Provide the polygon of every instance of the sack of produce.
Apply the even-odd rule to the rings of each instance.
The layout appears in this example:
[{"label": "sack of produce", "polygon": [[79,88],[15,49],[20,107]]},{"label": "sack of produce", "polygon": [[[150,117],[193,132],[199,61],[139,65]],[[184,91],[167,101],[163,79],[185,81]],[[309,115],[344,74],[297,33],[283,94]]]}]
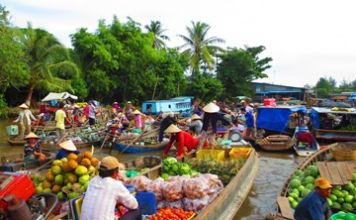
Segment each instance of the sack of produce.
[{"label": "sack of produce", "polygon": [[209,196],[204,196],[204,197],[196,199],[183,198],[183,204],[184,210],[194,211],[195,212],[200,210],[207,206],[209,203]]},{"label": "sack of produce", "polygon": [[163,198],[162,185],[163,187],[164,182],[163,178],[158,178],[153,181],[151,181],[147,188],[147,191],[153,192],[155,194],[156,198],[157,201],[161,201]]},{"label": "sack of produce", "polygon": [[139,176],[135,176],[130,182],[130,184],[134,185],[136,189],[136,191],[148,191],[147,189],[151,182],[151,181],[148,177],[140,175]]},{"label": "sack of produce", "polygon": [[221,191],[224,187],[223,183],[222,182],[217,175],[207,173],[209,174],[201,174],[200,177],[204,178],[207,182],[208,187],[208,191],[207,194],[209,195],[217,193]]},{"label": "sack of produce", "polygon": [[167,201],[175,201],[179,200],[183,198],[183,191],[182,189],[183,181],[179,180],[175,180],[177,181],[170,181],[164,182],[162,189],[164,197]]},{"label": "sack of produce", "polygon": [[206,196],[209,191],[208,180],[202,176],[200,174],[199,176],[193,177],[185,180],[183,186],[183,191],[185,196],[190,199],[197,199]]},{"label": "sack of produce", "polygon": [[166,201],[165,203],[165,207],[174,208],[183,208],[183,205],[182,200],[179,200],[175,201]]}]

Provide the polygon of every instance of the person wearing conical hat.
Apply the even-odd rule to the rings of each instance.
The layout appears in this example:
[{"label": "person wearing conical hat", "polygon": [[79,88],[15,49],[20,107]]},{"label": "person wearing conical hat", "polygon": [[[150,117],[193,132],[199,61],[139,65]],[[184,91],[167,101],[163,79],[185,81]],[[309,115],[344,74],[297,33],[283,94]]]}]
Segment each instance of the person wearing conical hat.
[{"label": "person wearing conical hat", "polygon": [[221,108],[212,102],[208,103],[203,109],[204,113],[203,120],[203,131],[207,132],[210,124],[212,128],[213,134],[216,134],[217,130],[217,121],[219,120],[223,122],[223,124],[228,125],[232,125],[230,121],[227,120],[224,116],[224,114],[219,112]]},{"label": "person wearing conical hat", "polygon": [[190,152],[192,150],[197,148],[199,144],[199,139],[195,137],[194,137],[188,132],[179,129],[176,125],[172,124],[165,130],[165,134],[166,133],[171,135],[170,140],[165,149],[164,148],[163,157],[167,156],[168,153],[174,143],[175,143],[177,151],[177,159],[180,160],[182,159],[186,152]]},{"label": "person wearing conical hat", "polygon": [[202,119],[199,115],[195,114],[193,114],[189,123],[188,122],[189,129],[193,134],[198,135],[202,132],[202,130],[203,124]]},{"label": "person wearing conical hat", "polygon": [[142,117],[143,115],[140,111],[136,109],[136,110],[131,113],[134,115],[135,129],[138,131],[142,131],[143,129],[143,121]]},{"label": "person wearing conical hat", "polygon": [[13,123],[19,123],[20,133],[19,137],[21,138],[19,139],[24,139],[25,135],[29,134],[31,131],[31,122],[37,120],[30,110],[28,106],[24,103],[17,107],[21,109],[22,110],[20,110],[18,118],[13,121]]},{"label": "person wearing conical hat", "polygon": [[46,159],[46,156],[41,152],[40,143],[40,137],[35,134],[36,133],[31,132],[25,137],[26,141],[26,142],[24,146],[24,159],[25,163],[31,161],[35,160],[42,161]]},{"label": "person wearing conical hat", "polygon": [[68,140],[59,144],[60,148],[61,148],[57,153],[55,159],[60,159],[66,157],[71,153],[79,154],[80,153],[77,149],[75,145],[72,140]]},{"label": "person wearing conical hat", "polygon": [[162,116],[162,120],[160,124],[159,134],[159,138],[158,141],[161,142],[163,141],[164,132],[169,126],[173,124],[177,124],[177,121],[173,112],[169,112],[167,113],[163,113]]}]

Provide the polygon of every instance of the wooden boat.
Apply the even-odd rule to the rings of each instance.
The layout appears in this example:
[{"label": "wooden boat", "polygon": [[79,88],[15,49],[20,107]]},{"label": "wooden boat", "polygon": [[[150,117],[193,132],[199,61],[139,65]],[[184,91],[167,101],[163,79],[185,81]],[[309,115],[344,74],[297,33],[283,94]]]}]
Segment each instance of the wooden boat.
[{"label": "wooden boat", "polygon": [[147,144],[143,145],[137,144],[128,144],[117,142],[113,142],[111,147],[117,150],[122,153],[140,153],[155,152],[160,151],[164,149],[168,143],[169,142],[164,142],[156,144]]},{"label": "wooden boat", "polygon": [[[294,219],[293,215],[293,211],[289,203],[287,196],[289,183],[293,176],[295,172],[292,172],[285,182],[279,194],[278,193],[276,208],[275,212],[268,215],[266,219],[272,219],[276,220],[283,219]],[[334,159],[333,150],[334,146],[338,146],[339,143],[335,143],[330,145],[329,145],[306,158],[295,170],[303,170],[308,166],[317,162],[326,161],[330,161]],[[337,171],[336,173],[341,174],[346,173]],[[355,143],[350,143],[355,146]]]},{"label": "wooden boat", "polygon": [[[295,144],[293,147],[296,152],[298,156],[306,157],[314,153],[320,149],[319,143],[318,143],[316,139],[310,132],[307,126],[297,126],[297,127],[293,136],[293,138],[292,138]],[[313,142],[310,147],[309,144],[308,144],[304,142],[298,141],[298,136],[299,132],[304,132],[310,134]]]},{"label": "wooden boat", "polygon": [[251,147],[251,152],[245,163],[234,178],[225,187],[223,191],[209,204],[193,219],[198,220],[205,220],[228,219],[233,219],[239,209],[248,195],[249,192],[253,184],[255,176],[257,175],[259,161],[258,159],[258,155],[255,150]]},{"label": "wooden boat", "polygon": [[264,138],[262,138],[258,139],[254,142],[258,145],[263,149],[269,151],[282,151],[292,149],[294,144],[294,140],[290,137],[287,135],[278,134],[276,135],[270,135]]},{"label": "wooden boat", "polygon": [[315,136],[318,140],[335,141],[356,141],[356,131],[344,130],[340,130],[322,129],[313,129]]},{"label": "wooden boat", "polygon": [[0,171],[7,171],[14,172],[24,170],[36,170],[46,166],[46,164],[51,163],[51,161],[55,158],[55,154],[48,151],[42,151],[46,156],[46,160],[40,163],[39,161],[31,161],[25,162],[23,159],[23,154],[21,153],[8,153],[4,156],[0,158]]},{"label": "wooden boat", "polygon": [[8,139],[8,143],[13,146],[21,146],[21,145],[23,146],[26,142],[26,140],[25,139],[21,139],[17,137],[9,137]]}]

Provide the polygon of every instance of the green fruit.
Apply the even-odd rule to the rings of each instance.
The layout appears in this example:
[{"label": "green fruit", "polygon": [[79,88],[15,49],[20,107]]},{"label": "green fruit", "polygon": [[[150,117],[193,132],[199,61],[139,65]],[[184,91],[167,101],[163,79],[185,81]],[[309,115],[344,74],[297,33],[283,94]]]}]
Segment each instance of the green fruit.
[{"label": "green fruit", "polygon": [[301,194],[301,195],[303,198],[308,195],[311,191],[312,190],[310,190],[306,188],[306,189],[303,190]]},{"label": "green fruit", "polygon": [[332,206],[333,204],[332,200],[329,198],[327,198],[327,202],[329,206]]},{"label": "green fruit", "polygon": [[353,211],[351,210],[353,209],[351,204],[349,203],[344,203],[342,206],[343,210],[349,211]]},{"label": "green fruit", "polygon": [[70,189],[72,188],[72,183],[68,182],[70,183],[67,183],[66,188],[67,186],[69,190]]},{"label": "green fruit", "polygon": [[345,187],[346,190],[351,191],[355,188],[354,184],[351,182],[349,182]]},{"label": "green fruit", "polygon": [[43,189],[41,185],[40,185],[36,187],[36,192],[39,193],[43,192],[44,189]]},{"label": "green fruit", "polygon": [[88,169],[84,166],[82,165],[80,165],[76,168],[75,173],[80,176],[83,175],[87,174],[88,173]]},{"label": "green fruit", "polygon": [[54,160],[52,163],[53,166],[61,166],[62,165],[62,161],[60,160]]},{"label": "green fruit", "polygon": [[73,199],[79,196],[80,194],[77,192],[72,192],[68,194],[68,198],[71,199]]},{"label": "green fruit", "polygon": [[342,190],[342,192],[345,198],[347,195],[349,195],[349,192],[346,190]]},{"label": "green fruit", "polygon": [[315,179],[314,178],[313,176],[308,176],[304,178],[303,183],[306,184],[314,184]]},{"label": "green fruit", "polygon": [[315,187],[313,183],[308,183],[306,186],[306,188],[310,190],[314,190]]},{"label": "green fruit", "polygon": [[298,170],[295,171],[294,175],[297,176],[302,176],[304,174],[303,171],[302,171],[298,169]]},{"label": "green fruit", "polygon": [[298,206],[298,202],[294,201],[292,202],[291,203],[293,209],[294,209]]},{"label": "green fruit", "polygon": [[84,184],[87,182],[89,182],[90,178],[88,174],[87,174],[80,176],[79,181],[79,183],[83,185]]},{"label": "green fruit", "polygon": [[288,199],[291,204],[294,200],[295,202],[295,200],[293,197],[289,196],[288,196]]},{"label": "green fruit", "polygon": [[295,193],[299,198],[300,196],[300,191],[299,193],[298,189],[294,189],[293,188],[292,193]]},{"label": "green fruit", "polygon": [[301,184],[298,188],[299,193],[300,192],[303,192],[305,189],[306,188],[302,185]]},{"label": "green fruit", "polygon": [[80,192],[80,190],[81,184],[79,183],[74,183],[72,187],[72,190],[75,192]]},{"label": "green fruit", "polygon": [[65,196],[63,192],[58,192],[57,194],[57,198],[62,201],[65,200]]},{"label": "green fruit", "polygon": [[297,199],[300,197],[295,193],[293,192],[289,194],[289,196],[295,198],[293,199]]},{"label": "green fruit", "polygon": [[55,180],[54,180],[57,185],[63,185],[64,179],[63,175],[59,175],[61,174],[55,176]]},{"label": "green fruit", "polygon": [[343,197],[339,197],[337,201],[341,204],[345,202],[344,198]]},{"label": "green fruit", "polygon": [[46,188],[42,190],[44,191],[43,192],[47,193],[51,193],[51,189],[50,188]]},{"label": "green fruit", "polygon": [[62,171],[60,166],[56,165],[54,166],[52,166],[51,170],[54,175],[57,175],[61,173],[61,171]]},{"label": "green fruit", "polygon": [[329,197],[332,201],[336,201],[337,200],[337,196],[336,196],[333,194],[332,193]]},{"label": "green fruit", "polygon": [[168,180],[169,176],[169,174],[167,173],[162,173],[161,176],[165,181]]},{"label": "green fruit", "polygon": [[65,175],[65,179],[67,180],[67,182],[74,184],[73,183],[77,182],[78,179],[76,175],[72,173],[66,173]]},{"label": "green fruit", "polygon": [[339,209],[337,210],[341,209],[341,207],[340,203],[336,202],[333,202],[333,206],[331,206],[335,209]]},{"label": "green fruit", "polygon": [[61,159],[62,164],[64,164],[68,162],[68,159],[65,157]]},{"label": "green fruit", "polygon": [[355,200],[352,204],[353,209],[356,209],[356,202]]},{"label": "green fruit", "polygon": [[315,178],[319,175],[319,171],[317,166],[315,165],[311,165],[307,167],[307,169],[309,172],[309,174]]},{"label": "green fruit", "polygon": [[290,187],[293,188],[297,188],[301,185],[301,181],[298,179],[292,179],[290,182]]},{"label": "green fruit", "polygon": [[345,202],[350,203],[352,202],[354,197],[352,195],[348,195],[346,196],[345,197]]}]

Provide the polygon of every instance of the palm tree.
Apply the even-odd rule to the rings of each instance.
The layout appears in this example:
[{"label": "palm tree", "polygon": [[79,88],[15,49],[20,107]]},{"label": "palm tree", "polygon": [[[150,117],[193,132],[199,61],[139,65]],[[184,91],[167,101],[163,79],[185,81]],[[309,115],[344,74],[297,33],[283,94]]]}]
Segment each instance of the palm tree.
[{"label": "palm tree", "polygon": [[154,35],[154,40],[153,47],[157,49],[162,49],[166,47],[164,40],[170,40],[168,39],[170,38],[162,33],[166,31],[166,29],[162,29],[162,26],[160,21],[151,21],[150,25],[145,25],[145,27],[148,31]]},{"label": "palm tree", "polygon": [[[33,29],[30,23],[26,29],[22,29],[22,33],[19,40],[27,57],[27,63],[29,71],[28,94],[26,100],[26,104],[30,105],[33,92],[35,88],[42,89],[46,91],[61,91],[68,90],[73,92],[70,82],[70,76],[74,76],[74,74],[79,74],[78,66],[70,60],[68,50],[58,42],[58,41],[53,35],[42,29]],[[66,79],[56,74],[64,71],[65,71],[67,76]]]},{"label": "palm tree", "polygon": [[188,55],[190,59],[192,71],[194,72],[198,72],[202,65],[210,70],[213,69],[214,63],[214,57],[219,51],[223,51],[223,49],[213,44],[218,43],[222,43],[226,42],[223,39],[215,37],[208,37],[207,34],[210,29],[209,25],[203,22],[198,22],[196,23],[192,21],[192,27],[186,27],[187,32],[189,36],[179,35],[186,43],[179,48],[187,48],[183,53]]}]

